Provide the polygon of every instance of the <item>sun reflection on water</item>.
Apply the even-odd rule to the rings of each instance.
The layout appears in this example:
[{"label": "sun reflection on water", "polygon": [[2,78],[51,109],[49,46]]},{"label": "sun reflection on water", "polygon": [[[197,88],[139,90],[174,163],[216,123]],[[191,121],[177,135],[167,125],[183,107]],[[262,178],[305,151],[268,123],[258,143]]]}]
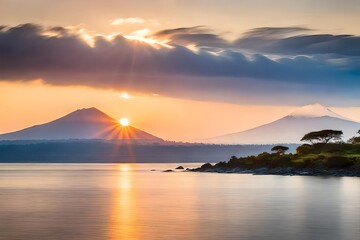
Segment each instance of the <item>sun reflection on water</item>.
[{"label": "sun reflection on water", "polygon": [[133,186],[133,174],[131,173],[132,165],[130,164],[122,164],[117,166],[118,170],[116,174],[117,187],[114,188],[113,195],[114,202],[113,202],[111,210],[110,233],[109,239],[113,240],[128,239],[137,239],[136,222],[135,215],[136,217],[136,199],[135,192]]}]

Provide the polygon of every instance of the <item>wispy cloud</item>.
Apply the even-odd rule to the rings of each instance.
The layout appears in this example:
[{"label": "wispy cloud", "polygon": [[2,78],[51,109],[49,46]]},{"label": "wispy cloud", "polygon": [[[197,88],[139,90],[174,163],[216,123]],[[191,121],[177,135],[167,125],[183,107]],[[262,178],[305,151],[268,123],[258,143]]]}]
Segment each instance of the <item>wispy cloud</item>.
[{"label": "wispy cloud", "polygon": [[212,47],[229,47],[230,43],[219,35],[214,33],[211,29],[209,29],[204,26],[194,26],[194,27],[167,29],[160,31],[153,35],[156,37],[170,39],[172,43],[176,44],[193,46]]},{"label": "wispy cloud", "polygon": [[144,23],[145,21],[144,19],[137,17],[131,17],[129,18],[118,18],[111,21],[111,25],[118,25],[131,24],[135,24]]},{"label": "wispy cloud", "polygon": [[116,26],[130,24],[146,24],[157,25],[159,24],[157,20],[153,19],[145,19],[138,17],[130,17],[128,18],[119,18],[112,20],[110,24]]},{"label": "wispy cloud", "polygon": [[315,34],[311,34],[314,30],[303,27],[265,27],[252,29],[242,34],[243,35],[234,41],[230,41],[226,39],[220,34],[213,33],[214,31],[203,26],[194,26],[196,27],[168,29],[160,31],[153,36],[162,38],[167,37],[171,43],[183,45],[193,45],[199,48],[217,48],[237,50],[241,51],[248,50],[254,53],[269,54],[273,54],[286,56],[309,55],[333,55],[326,57],[336,59],[342,56],[355,56],[360,57],[360,36],[353,35]]},{"label": "wispy cloud", "polygon": [[272,38],[275,37],[281,37],[308,32],[313,30],[308,28],[302,27],[262,27],[260,28],[254,28],[248,31],[243,34],[245,37],[267,37],[271,36]]}]

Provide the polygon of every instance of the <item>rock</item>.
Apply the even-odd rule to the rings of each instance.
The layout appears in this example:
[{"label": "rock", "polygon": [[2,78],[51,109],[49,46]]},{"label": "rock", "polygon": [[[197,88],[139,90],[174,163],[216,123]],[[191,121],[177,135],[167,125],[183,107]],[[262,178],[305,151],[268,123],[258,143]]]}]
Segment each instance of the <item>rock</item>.
[{"label": "rock", "polygon": [[164,171],[162,172],[173,172],[173,170],[169,169]]},{"label": "rock", "polygon": [[204,164],[200,167],[202,170],[207,169],[209,169],[213,167],[210,163],[206,163]]},{"label": "rock", "polygon": [[182,166],[178,166],[178,167],[174,169],[184,169],[184,167]]}]

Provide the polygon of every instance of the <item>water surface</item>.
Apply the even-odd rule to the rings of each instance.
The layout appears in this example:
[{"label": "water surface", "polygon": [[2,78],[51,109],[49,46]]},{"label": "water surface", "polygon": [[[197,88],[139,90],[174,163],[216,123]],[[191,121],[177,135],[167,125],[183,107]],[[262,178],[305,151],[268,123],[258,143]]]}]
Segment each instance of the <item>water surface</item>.
[{"label": "water surface", "polygon": [[[117,239],[250,239],[297,239],[356,240],[360,239],[360,178],[331,178],[300,176],[259,176],[234,174],[201,173],[179,172],[165,173],[160,171],[178,166],[180,164],[0,164],[0,240],[25,239],[46,240],[69,239],[84,239],[88,240]],[[185,167],[194,167],[200,164],[184,164]]]}]

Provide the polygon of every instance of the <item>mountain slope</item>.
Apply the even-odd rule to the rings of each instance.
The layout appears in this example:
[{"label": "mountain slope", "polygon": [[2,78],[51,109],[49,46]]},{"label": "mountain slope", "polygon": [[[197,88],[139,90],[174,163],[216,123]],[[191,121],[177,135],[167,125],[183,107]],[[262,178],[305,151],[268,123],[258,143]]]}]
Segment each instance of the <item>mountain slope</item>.
[{"label": "mountain slope", "polygon": [[0,135],[0,140],[48,140],[71,139],[103,139],[134,140],[161,141],[163,140],[148,133],[133,127],[129,126],[124,127],[119,124],[118,121],[95,108],[88,108],[86,109],[81,109],[73,112],[63,117],[48,123],[38,125],[14,132],[3,134]]},{"label": "mountain slope", "polygon": [[351,120],[340,115],[334,112],[328,108],[321,105],[321,104],[316,103],[314,104],[306,105],[294,110],[291,114],[287,115],[289,116],[296,117],[321,117],[325,116],[338,118],[351,121]]},{"label": "mountain slope", "polygon": [[294,143],[299,143],[304,134],[313,131],[328,129],[342,130],[344,133],[343,139],[346,140],[355,135],[356,131],[360,128],[360,123],[348,120],[345,118],[318,104],[314,104],[305,106],[296,110],[291,114],[273,122],[251,129],[242,132],[234,133],[212,138],[204,141],[210,143],[235,144],[259,144]]}]

